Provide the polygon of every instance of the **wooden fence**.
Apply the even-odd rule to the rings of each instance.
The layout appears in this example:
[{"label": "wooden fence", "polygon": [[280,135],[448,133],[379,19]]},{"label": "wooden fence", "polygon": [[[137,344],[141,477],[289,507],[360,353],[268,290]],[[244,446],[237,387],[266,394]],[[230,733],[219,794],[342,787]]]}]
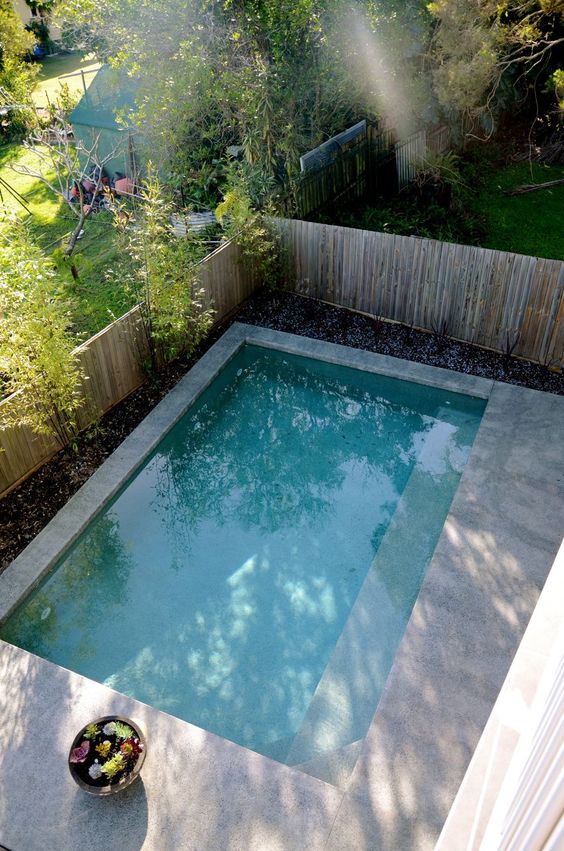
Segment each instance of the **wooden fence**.
[{"label": "wooden fence", "polygon": [[[563,262],[417,238],[391,235],[301,221],[275,219],[282,244],[288,287],[299,293],[370,314],[406,323],[427,330],[438,330],[452,337],[502,352],[515,344],[514,354],[555,367],[564,367],[564,266]],[[80,417],[83,428],[98,414],[105,412],[139,386],[144,378],[139,363],[146,349],[137,307],[77,349],[88,379],[83,386],[85,405]],[[220,321],[252,293],[258,283],[242,263],[236,243],[227,243],[203,261],[199,271],[206,304],[214,303],[216,321]],[[56,442],[21,429],[7,429],[0,435],[0,496],[48,460],[58,449]],[[17,404],[17,394],[0,403],[4,405]]]},{"label": "wooden fence", "polygon": [[286,201],[286,213],[303,218],[335,202],[347,203],[356,199],[362,199],[367,192],[367,177],[370,166],[370,148],[368,140],[364,137],[356,145],[339,153],[333,161],[315,170],[309,171],[301,175]]},{"label": "wooden fence", "polygon": [[416,177],[418,165],[424,158],[427,150],[427,144],[426,131],[422,130],[413,134],[407,139],[395,144],[397,177],[399,190],[408,186],[412,180]]},{"label": "wooden fence", "polygon": [[515,344],[513,353],[555,367],[564,367],[564,262],[412,237],[392,235],[302,221],[278,220],[277,224],[284,250],[288,285],[299,293],[332,303],[428,330],[440,330],[452,337],[502,352]]},{"label": "wooden fence", "polygon": [[399,191],[407,187],[416,176],[419,165],[429,153],[439,155],[448,150],[450,143],[450,134],[447,127],[442,126],[431,130],[424,129],[413,134],[406,139],[395,144],[397,178]]},{"label": "wooden fence", "polygon": [[409,185],[416,175],[418,165],[430,151],[436,154],[444,153],[449,148],[450,138],[448,129],[442,126],[431,130],[423,129],[400,141],[395,141],[395,131],[390,128],[380,128],[377,124],[367,122],[364,134],[360,134],[347,148],[336,153],[333,160],[301,175],[285,203],[285,211],[288,216],[305,218],[337,202],[341,204],[364,198],[368,194],[394,195]]},{"label": "wooden fence", "polygon": [[[139,316],[139,307],[134,308],[76,349],[86,378],[81,389],[85,401],[79,415],[79,426],[84,429],[99,416],[107,411],[141,385],[145,378],[140,363],[148,355],[146,340]],[[214,322],[219,322],[251,294],[256,285],[251,274],[242,263],[237,245],[231,241],[210,255],[199,265],[199,282],[204,291],[205,306],[214,306]],[[59,450],[60,446],[54,438],[33,434],[28,428],[13,428],[0,431],[0,497],[43,464]],[[18,405],[19,393],[0,402],[1,406]]]}]

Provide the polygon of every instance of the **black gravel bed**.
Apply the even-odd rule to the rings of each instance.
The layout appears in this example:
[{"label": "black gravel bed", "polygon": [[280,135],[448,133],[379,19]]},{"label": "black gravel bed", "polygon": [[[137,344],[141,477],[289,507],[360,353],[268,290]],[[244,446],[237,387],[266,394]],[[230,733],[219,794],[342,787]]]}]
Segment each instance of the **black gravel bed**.
[{"label": "black gravel bed", "polygon": [[157,380],[148,381],[104,416],[95,428],[79,437],[77,449],[61,452],[0,501],[0,572],[12,561],[186,372],[234,321],[238,321],[288,332],[480,376],[547,392],[564,394],[564,376],[545,367],[519,359],[498,354],[436,334],[418,331],[407,326],[384,321],[285,292],[261,290],[242,306],[230,320],[215,329],[190,359],[180,359],[169,365]]}]

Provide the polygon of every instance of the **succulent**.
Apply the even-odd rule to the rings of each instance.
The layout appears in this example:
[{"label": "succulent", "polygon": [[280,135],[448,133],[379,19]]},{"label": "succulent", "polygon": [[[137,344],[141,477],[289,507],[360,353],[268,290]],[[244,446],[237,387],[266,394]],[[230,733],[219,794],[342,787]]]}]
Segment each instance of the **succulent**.
[{"label": "succulent", "polygon": [[121,744],[120,751],[126,758],[135,757],[135,760],[143,750],[143,745],[139,741],[139,739],[132,737],[130,737]]},{"label": "succulent", "polygon": [[121,771],[126,768],[126,764],[123,755],[118,753],[104,764],[101,769],[107,776],[110,780],[116,776]]},{"label": "succulent", "polygon": [[84,738],[87,739],[92,740],[97,736],[99,732],[99,728],[97,724],[93,723],[88,725],[84,733]]},{"label": "succulent", "polygon": [[84,740],[81,745],[73,749],[70,756],[69,761],[72,763],[82,763],[86,761],[90,748],[90,741]]},{"label": "succulent", "polygon": [[96,751],[103,757],[107,757],[111,749],[111,742],[107,740],[97,745],[96,746]]},{"label": "succulent", "polygon": [[102,769],[99,763],[95,761],[90,767],[88,771],[90,777],[94,780],[96,780],[100,778],[102,774]]},{"label": "succulent", "polygon": [[123,721],[113,720],[114,721],[92,723],[85,727],[78,745],[72,748],[69,758],[73,775],[77,781],[92,786],[105,787],[109,785],[119,787],[135,772],[136,766],[144,751],[144,746],[134,728]]},{"label": "succulent", "polygon": [[126,739],[134,735],[132,728],[127,725],[121,722],[117,721],[113,723],[113,732],[117,738]]}]

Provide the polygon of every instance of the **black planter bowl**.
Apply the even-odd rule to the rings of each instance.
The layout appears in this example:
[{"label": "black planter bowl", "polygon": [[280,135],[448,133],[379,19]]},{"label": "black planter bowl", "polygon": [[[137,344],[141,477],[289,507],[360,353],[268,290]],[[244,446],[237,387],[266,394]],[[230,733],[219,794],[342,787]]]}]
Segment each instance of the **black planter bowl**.
[{"label": "black planter bowl", "polygon": [[[106,796],[114,794],[130,786],[139,776],[146,754],[146,745],[145,738],[138,725],[125,716],[104,716],[94,720],[80,730],[74,739],[69,752],[68,764],[71,775],[79,787],[88,793],[97,796]],[[130,771],[117,778],[110,780],[106,777],[95,780],[88,775],[88,768],[92,763],[90,758],[81,763],[70,762],[71,754],[85,739],[85,732],[92,723],[101,726],[112,722],[123,723],[132,729],[135,738],[139,740],[142,749]],[[109,733],[104,739],[113,738]]]}]

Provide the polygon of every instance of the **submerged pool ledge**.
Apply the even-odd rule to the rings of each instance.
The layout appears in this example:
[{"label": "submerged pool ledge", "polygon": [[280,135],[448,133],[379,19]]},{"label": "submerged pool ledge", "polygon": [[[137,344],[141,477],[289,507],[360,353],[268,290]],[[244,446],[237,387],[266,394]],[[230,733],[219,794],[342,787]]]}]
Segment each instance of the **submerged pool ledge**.
[{"label": "submerged pool ledge", "polygon": [[[368,735],[352,749],[353,775],[333,785],[273,761],[12,646],[0,641],[0,844],[13,849],[96,849],[102,834],[108,847],[139,849],[262,849],[351,850],[433,848],[557,551],[564,508],[564,488],[560,452],[564,439],[564,398],[270,330],[235,324],[173,389],[0,577],[0,620],[4,619],[77,537],[92,517],[106,504],[229,359],[247,342],[488,399],[478,434]],[[91,800],[74,785],[66,766],[66,753],[76,730],[94,716],[119,712],[138,720],[148,735],[148,754],[140,782],[115,800]]]}]

